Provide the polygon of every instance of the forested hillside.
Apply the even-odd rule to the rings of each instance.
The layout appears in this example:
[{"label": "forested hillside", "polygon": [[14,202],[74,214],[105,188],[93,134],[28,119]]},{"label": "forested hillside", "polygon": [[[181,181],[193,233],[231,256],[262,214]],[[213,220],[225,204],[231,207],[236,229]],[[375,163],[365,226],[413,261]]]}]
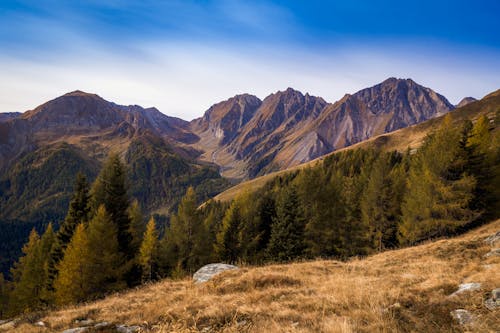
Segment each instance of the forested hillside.
[{"label": "forested hillside", "polygon": [[92,186],[87,185],[83,174],[79,179],[66,218],[56,234],[50,225],[40,237],[34,230],[23,250],[24,255],[12,270],[13,282],[2,288],[9,299],[3,311],[8,314],[50,306],[78,302],[102,296],[111,291],[165,277],[181,277],[212,261],[260,263],[323,257],[345,259],[417,243],[427,239],[453,235],[499,216],[498,199],[500,186],[498,113],[494,120],[482,115],[475,123],[464,121],[458,126],[447,116],[436,131],[429,133],[418,151],[386,152],[374,149],[354,149],[329,156],[322,164],[277,177],[255,192],[243,193],[229,204],[211,201],[199,209],[195,188],[189,188],[165,231],[160,233],[153,216],[146,227],[139,208],[127,194],[126,168],[118,155],[112,155],[101,170]]}]

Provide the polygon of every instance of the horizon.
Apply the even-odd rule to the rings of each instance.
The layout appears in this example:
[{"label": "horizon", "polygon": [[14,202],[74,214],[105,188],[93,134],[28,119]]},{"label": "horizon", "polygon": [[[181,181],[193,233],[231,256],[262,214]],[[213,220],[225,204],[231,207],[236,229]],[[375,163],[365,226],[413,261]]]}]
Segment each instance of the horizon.
[{"label": "horizon", "polygon": [[189,120],[199,117],[212,105],[238,94],[248,93],[261,98],[289,87],[310,95],[319,96],[332,103],[344,96],[379,83],[390,77],[408,78],[443,95],[455,106],[464,97],[480,98],[500,88],[500,22],[494,17],[500,10],[500,3],[484,0],[472,7],[464,1],[422,1],[417,7],[389,0],[358,3],[341,2],[326,5],[316,0],[308,3],[275,1],[178,1],[138,3],[118,0],[104,4],[92,0],[83,4],[50,1],[40,4],[30,1],[6,1],[1,4],[0,45],[3,50],[0,60],[1,80],[0,112],[24,112],[70,91],[80,90],[98,95],[117,104],[155,107],[165,114]]}]

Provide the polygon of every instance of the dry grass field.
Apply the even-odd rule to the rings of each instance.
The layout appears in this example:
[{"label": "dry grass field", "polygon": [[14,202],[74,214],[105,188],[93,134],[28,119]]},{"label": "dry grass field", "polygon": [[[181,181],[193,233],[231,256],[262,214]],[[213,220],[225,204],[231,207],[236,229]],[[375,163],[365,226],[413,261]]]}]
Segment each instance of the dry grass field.
[{"label": "dry grass field", "polygon": [[[500,219],[459,237],[434,241],[414,247],[380,253],[366,258],[356,258],[346,262],[324,260],[258,267],[243,267],[239,270],[224,272],[208,283],[196,285],[189,279],[175,281],[167,280],[122,293],[111,295],[103,300],[51,312],[28,315],[13,331],[18,332],[58,332],[71,327],[76,327],[75,320],[86,319],[141,326],[143,332],[500,332],[500,309],[488,310],[483,303],[490,296],[491,290],[500,287],[500,256],[484,257],[492,248],[500,245],[485,243],[484,238],[500,231]],[[466,309],[473,314],[474,320],[470,326],[459,326],[449,313],[456,309]],[[449,297],[461,283],[481,282],[481,289]],[[38,328],[30,324],[40,320],[46,324],[46,328]]]}]

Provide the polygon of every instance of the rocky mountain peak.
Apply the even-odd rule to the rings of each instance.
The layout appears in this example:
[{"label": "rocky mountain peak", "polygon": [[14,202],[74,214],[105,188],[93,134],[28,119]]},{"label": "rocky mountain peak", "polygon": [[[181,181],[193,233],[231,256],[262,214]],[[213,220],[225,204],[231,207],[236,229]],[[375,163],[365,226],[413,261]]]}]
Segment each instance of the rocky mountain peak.
[{"label": "rocky mountain peak", "polygon": [[477,101],[478,100],[473,97],[466,97],[462,99],[456,106],[458,109],[458,107],[462,107],[473,102]]}]

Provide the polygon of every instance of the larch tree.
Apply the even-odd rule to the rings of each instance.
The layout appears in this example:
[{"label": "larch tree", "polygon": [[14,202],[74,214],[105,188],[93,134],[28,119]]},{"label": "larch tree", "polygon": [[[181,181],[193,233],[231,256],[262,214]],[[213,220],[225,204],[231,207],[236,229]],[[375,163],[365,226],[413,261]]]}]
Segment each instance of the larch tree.
[{"label": "larch tree", "polygon": [[88,221],[90,210],[90,204],[89,185],[85,175],[81,173],[78,173],[76,178],[73,195],[69,207],[68,212],[63,222],[62,222],[56,235],[56,241],[51,252],[49,264],[49,287],[50,289],[57,274],[56,266],[62,258],[65,250],[72,237],[77,225]]},{"label": "larch tree", "polygon": [[222,221],[222,224],[220,229],[216,236],[216,242],[214,246],[214,249],[219,259],[233,264],[239,258],[240,248],[238,241],[238,235],[241,222],[241,216],[239,204],[238,200],[234,200],[226,212]]},{"label": "larch tree", "polygon": [[130,232],[130,218],[128,212],[129,205],[128,188],[126,180],[126,169],[120,158],[117,154],[111,154],[102,169],[92,187],[91,193],[92,197],[92,206],[95,214],[99,206],[103,205],[110,216],[112,221],[115,225],[117,230],[117,235],[119,247],[119,251],[124,255],[126,259],[131,260],[135,255],[132,246],[132,236]]},{"label": "larch tree", "polygon": [[85,260],[88,264],[87,268],[89,277],[88,284],[89,290],[88,297],[99,297],[107,292],[120,289],[125,286],[122,279],[124,267],[124,261],[123,254],[119,252],[119,247],[116,226],[112,221],[103,204],[98,209],[96,215],[89,221],[86,233],[88,241],[87,257]]},{"label": "larch tree", "polygon": [[470,206],[476,184],[475,178],[465,172],[466,155],[460,142],[461,132],[451,125],[451,118],[447,116],[441,127],[434,133],[426,137],[423,145],[412,158],[408,178],[408,184],[402,207],[402,221],[399,227],[399,238],[402,243],[411,244],[429,238],[448,235],[476,218],[477,214]]},{"label": "larch tree", "polygon": [[198,268],[201,262],[200,257],[202,253],[206,255],[206,251],[201,251],[200,246],[202,243],[205,232],[203,220],[197,208],[196,198],[196,194],[193,188],[189,187],[178,208],[178,212],[171,217],[170,227],[167,233],[167,238],[174,242],[177,254],[178,267],[188,272]]},{"label": "larch tree", "polygon": [[63,259],[58,263],[58,274],[54,283],[56,303],[60,305],[84,301],[88,297],[90,290],[90,284],[91,276],[88,268],[91,264],[88,256],[89,243],[85,225],[81,222],[75,230],[73,236],[64,253]]},{"label": "larch tree", "polygon": [[10,295],[9,304],[9,314],[16,314],[23,311],[34,310],[40,307],[42,303],[40,297],[45,284],[42,277],[44,276],[44,264],[40,255],[40,238],[37,232],[33,229],[29,236],[28,242],[22,248],[23,255],[14,266],[11,271],[13,279],[13,289]]},{"label": "larch tree", "polygon": [[142,282],[153,280],[158,259],[158,233],[156,229],[156,224],[154,218],[151,218],[148,223],[144,235],[142,243],[140,247],[139,254],[139,263],[142,269]]}]

